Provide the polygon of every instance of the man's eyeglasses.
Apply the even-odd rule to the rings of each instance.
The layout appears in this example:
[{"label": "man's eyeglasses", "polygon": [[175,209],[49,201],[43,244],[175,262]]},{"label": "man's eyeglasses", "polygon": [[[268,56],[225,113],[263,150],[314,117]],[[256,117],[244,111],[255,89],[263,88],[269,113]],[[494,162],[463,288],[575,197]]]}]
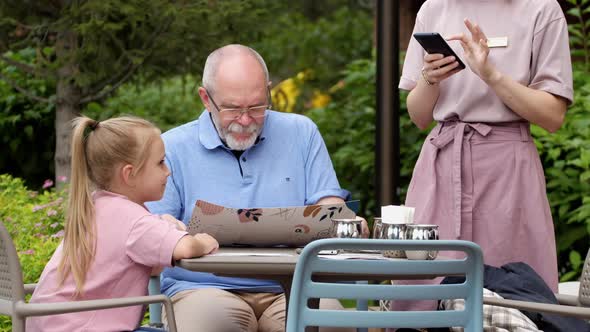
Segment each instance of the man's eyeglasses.
[{"label": "man's eyeglasses", "polygon": [[267,96],[268,104],[243,108],[223,108],[219,107],[209,93],[207,89],[205,89],[207,95],[209,99],[220,114],[220,116],[226,119],[230,120],[235,120],[239,119],[242,115],[244,113],[253,118],[262,118],[266,115],[266,110],[272,107],[271,100],[270,91],[267,87]]}]

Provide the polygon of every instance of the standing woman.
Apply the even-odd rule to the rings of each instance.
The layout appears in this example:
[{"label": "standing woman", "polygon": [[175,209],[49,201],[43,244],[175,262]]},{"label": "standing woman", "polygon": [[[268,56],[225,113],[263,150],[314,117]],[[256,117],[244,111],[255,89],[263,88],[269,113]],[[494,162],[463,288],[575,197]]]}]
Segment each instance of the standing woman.
[{"label": "standing woman", "polygon": [[563,12],[556,0],[427,0],[417,15],[414,32],[437,32],[446,37],[454,51],[467,65],[466,70],[458,70],[456,59],[438,54],[426,54],[414,38],[409,43],[399,88],[410,91],[407,100],[407,108],[413,122],[421,129],[427,128],[435,120],[437,124],[427,137],[416,165],[406,199],[406,205],[416,207],[415,222],[439,225],[441,239],[461,239],[475,242],[483,248],[485,264],[498,266],[515,261],[522,261],[530,265],[553,290],[557,290],[558,277],[554,228],[546,193],[544,172],[528,124],[535,124],[553,133],[563,124],[567,106],[573,99],[572,74],[567,25]]}]

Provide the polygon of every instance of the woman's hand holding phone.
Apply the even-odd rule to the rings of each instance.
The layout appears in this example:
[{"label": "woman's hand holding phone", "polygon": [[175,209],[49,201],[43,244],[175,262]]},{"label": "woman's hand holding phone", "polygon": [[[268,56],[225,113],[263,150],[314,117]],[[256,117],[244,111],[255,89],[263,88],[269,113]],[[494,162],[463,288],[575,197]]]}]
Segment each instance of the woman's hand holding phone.
[{"label": "woman's hand holding phone", "polygon": [[422,76],[425,82],[431,86],[440,82],[465,68],[465,66],[461,60],[440,34],[435,32],[430,33],[426,32],[421,33],[416,33],[412,36],[418,41],[427,53],[424,58],[424,65],[422,69]]},{"label": "woman's hand holding phone", "polygon": [[428,85],[434,85],[439,83],[456,73],[463,69],[459,68],[459,63],[454,56],[448,56],[446,57],[442,54],[426,54],[424,57],[424,64],[422,70],[422,74],[423,78]]}]

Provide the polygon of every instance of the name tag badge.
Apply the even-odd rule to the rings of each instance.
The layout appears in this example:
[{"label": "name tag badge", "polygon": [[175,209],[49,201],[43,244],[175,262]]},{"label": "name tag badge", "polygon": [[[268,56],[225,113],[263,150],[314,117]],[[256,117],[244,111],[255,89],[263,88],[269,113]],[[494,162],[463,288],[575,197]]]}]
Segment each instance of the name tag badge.
[{"label": "name tag badge", "polygon": [[487,44],[489,48],[493,48],[506,47],[508,46],[508,37],[506,36],[504,37],[494,37],[488,38]]}]

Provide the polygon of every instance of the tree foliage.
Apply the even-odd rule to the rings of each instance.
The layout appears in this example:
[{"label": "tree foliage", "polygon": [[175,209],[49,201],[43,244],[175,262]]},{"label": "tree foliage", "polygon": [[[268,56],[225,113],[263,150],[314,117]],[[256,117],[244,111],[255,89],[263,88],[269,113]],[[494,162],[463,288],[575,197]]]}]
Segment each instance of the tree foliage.
[{"label": "tree foliage", "polygon": [[[55,136],[54,124],[55,118],[55,108],[53,104],[39,103],[34,101],[17,91],[5,81],[0,80],[0,144],[3,148],[0,160],[0,174],[7,173],[20,177],[25,177],[30,184],[40,184],[47,178],[53,176],[53,159]],[[19,85],[26,86],[36,95],[48,97],[55,88],[45,80],[25,75],[15,67],[6,65],[0,62],[0,75],[8,77]],[[34,50],[27,49],[14,54],[7,55],[24,63],[30,63],[35,56]]]},{"label": "tree foliage", "polygon": [[340,78],[344,68],[353,60],[370,58],[373,47],[373,16],[369,8],[354,6],[341,6],[333,11],[312,20],[302,12],[287,12],[278,16],[270,26],[268,35],[266,39],[258,41],[254,45],[263,55],[269,66],[271,73],[274,78],[294,77],[297,73],[305,73],[305,79],[300,81],[299,89],[302,96],[298,99],[298,104],[293,106],[297,112],[303,112],[309,106],[304,103],[310,99],[316,90],[326,90]]},{"label": "tree foliage", "polygon": [[[317,1],[305,0],[294,2],[263,0],[244,0],[138,1],[107,0],[103,1],[8,1],[0,2],[0,83],[11,106],[0,110],[0,124],[7,125],[4,138],[21,157],[12,154],[0,166],[0,172],[7,172],[26,179],[33,186],[54,173],[53,153],[67,145],[68,119],[80,113],[103,119],[120,114],[133,114],[146,117],[166,129],[195,117],[203,110],[195,91],[205,58],[213,49],[228,43],[241,43],[252,46],[260,52],[266,60],[274,82],[307,69],[315,74],[308,76],[303,93],[306,99],[317,89],[327,89],[337,78],[345,64],[354,59],[370,56],[372,23],[371,8],[362,1],[336,0]],[[74,31],[77,46],[62,57],[58,56],[58,42],[64,31]],[[35,128],[34,135],[41,144],[21,136],[29,135],[19,128]],[[24,111],[38,119],[37,123],[26,123]],[[73,70],[70,76],[59,77],[58,72],[64,74],[64,68]],[[26,160],[26,150],[32,151],[36,159]],[[66,151],[61,151],[63,160],[70,160]],[[65,105],[70,113],[63,117]],[[304,105],[302,100],[297,109],[301,111]],[[0,104],[6,101],[0,96]],[[16,166],[4,167],[10,163]]]},{"label": "tree foliage", "polygon": [[125,114],[135,115],[149,120],[156,124],[163,132],[181,124],[196,119],[204,108],[198,96],[194,92],[199,82],[194,76],[188,75],[183,77],[174,77],[157,82],[137,84],[126,84],[119,89],[115,98],[111,98],[102,103],[90,103],[83,112],[87,116],[101,120]]},{"label": "tree foliage", "polygon": [[[262,25],[253,23],[269,19],[269,13],[277,6],[275,1],[265,0],[218,1],[200,0],[183,1],[161,0],[44,0],[5,0],[0,3],[0,62],[33,77],[45,80],[56,89],[48,97],[39,95],[30,87],[0,72],[0,79],[7,83],[15,90],[33,100],[55,105],[56,150],[55,157],[56,176],[68,176],[70,163],[69,142],[71,131],[69,122],[88,103],[102,100],[116,91],[121,85],[135,77],[141,69],[141,78],[148,80],[155,80],[198,70],[205,55],[214,48],[228,42],[256,38],[263,29]],[[36,57],[29,63],[20,61],[12,55],[27,49],[34,50]]]}]

